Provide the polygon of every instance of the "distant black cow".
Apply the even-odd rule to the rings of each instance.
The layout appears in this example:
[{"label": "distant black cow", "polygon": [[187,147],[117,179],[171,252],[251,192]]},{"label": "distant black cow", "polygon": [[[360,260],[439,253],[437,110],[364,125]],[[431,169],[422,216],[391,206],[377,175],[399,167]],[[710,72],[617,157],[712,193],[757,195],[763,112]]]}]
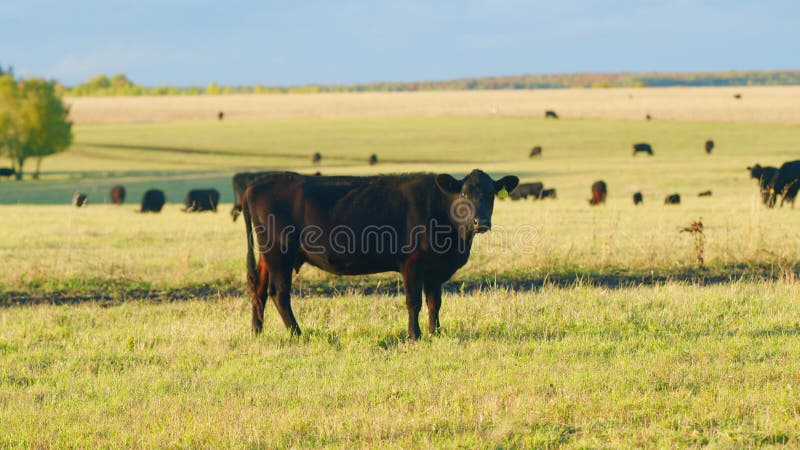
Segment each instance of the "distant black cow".
[{"label": "distant black cow", "polygon": [[369,159],[369,164],[372,165],[376,165],[378,162],[378,158],[376,154],[372,154]]},{"label": "distant black cow", "polygon": [[212,189],[193,189],[188,192],[184,200],[185,212],[194,212],[211,211],[216,212],[219,202],[220,194],[216,189],[210,188]]},{"label": "distant black cow", "polygon": [[124,203],[126,196],[126,191],[124,187],[120,185],[118,185],[111,188],[110,193],[110,199],[113,204],[120,205]]},{"label": "distant black cow", "polygon": [[320,152],[315,152],[312,156],[312,163],[317,164],[318,164],[321,162],[322,158],[322,156]]},{"label": "distant black cow", "polygon": [[592,184],[591,189],[592,197],[589,201],[590,205],[594,205],[605,204],[606,199],[607,195],[607,185],[603,180],[599,180]]},{"label": "distant black cow", "polygon": [[633,153],[634,157],[637,153],[645,153],[650,155],[651,156],[653,155],[653,151],[651,145],[647,143],[637,143],[633,145]]},{"label": "distant black cow", "polygon": [[322,176],[322,173],[320,171],[316,171],[314,174],[314,176]]},{"label": "distant black cow", "polygon": [[705,142],[705,150],[707,154],[711,154],[715,144],[713,140],[710,139]]},{"label": "distant black cow", "polygon": [[218,116],[218,120],[221,121],[224,119],[224,113],[223,111],[219,111],[217,115]]},{"label": "distant black cow", "polygon": [[642,203],[643,201],[643,196],[641,192],[637,192],[633,194],[633,199],[634,205],[638,205]]},{"label": "distant black cow", "polygon": [[651,121],[652,120],[652,116],[650,114],[646,114],[646,119],[647,121]]},{"label": "distant black cow", "polygon": [[800,190],[800,160],[796,160],[784,163],[779,169],[777,173],[772,179],[769,184],[769,194],[767,204],[770,208],[774,207],[777,195],[781,195],[781,208],[785,202],[789,200],[793,209],[796,196]]},{"label": "distant black cow", "polygon": [[557,119],[559,118],[555,111],[551,110],[547,110],[546,112],[545,110],[545,118]]},{"label": "distant black cow", "polygon": [[737,99],[741,99],[742,97],[743,96],[739,93],[735,93],[737,94],[734,94],[734,98]]},{"label": "distant black cow", "polygon": [[531,150],[529,154],[529,158],[538,157],[542,156],[542,147],[540,146],[534,146]]},{"label": "distant black cow", "polygon": [[557,197],[557,193],[555,188],[552,188],[548,189],[543,189],[540,194],[539,198],[544,199],[549,198],[556,199]]},{"label": "distant black cow", "polygon": [[527,199],[529,196],[535,198],[539,198],[543,190],[543,183],[539,182],[532,182],[530,183],[520,183],[508,196],[513,200]]},{"label": "distant black cow", "polygon": [[698,195],[698,197],[709,197],[713,194],[711,190],[707,190],[707,191],[700,192]]},{"label": "distant black cow", "polygon": [[140,212],[145,213],[149,212],[158,213],[161,211],[166,201],[165,195],[163,191],[156,189],[150,189],[144,193],[142,198]]},{"label": "distant black cow", "polygon": [[75,192],[72,199],[72,204],[77,207],[82,207],[88,204],[88,197],[84,194],[79,192]]},{"label": "distant black cow", "polygon": [[14,168],[0,168],[0,177],[5,177],[7,178],[15,175],[17,173],[16,172]]},{"label": "distant black cow", "polygon": [[778,168],[771,166],[765,166],[763,167],[758,164],[746,168],[750,173],[751,178],[757,179],[759,182],[759,191],[761,195],[762,201],[765,205],[769,205],[770,197],[770,188],[772,181],[778,173]]},{"label": "distant black cow", "polygon": [[443,285],[468,261],[474,239],[480,234],[491,230],[495,194],[516,189],[519,179],[513,175],[494,180],[486,173],[476,169],[460,180],[446,174],[411,174],[364,177],[311,177],[288,172],[262,178],[246,190],[243,211],[246,224],[247,254],[247,279],[252,301],[252,328],[255,333],[262,332],[266,300],[270,295],[286,327],[297,336],[301,331],[291,307],[292,275],[306,263],[330,273],[348,276],[398,271],[403,279],[408,317],[407,328],[409,340],[420,338],[419,313],[424,303],[428,309],[428,330],[432,335],[438,331]]},{"label": "distant black cow", "polygon": [[679,194],[671,194],[666,197],[664,203],[667,205],[675,205],[680,204],[681,198]]},{"label": "distant black cow", "polygon": [[[233,207],[230,213],[234,222],[238,219],[238,217],[242,210],[242,206],[244,198],[244,193],[247,187],[259,178],[269,174],[274,174],[274,171],[265,171],[263,172],[250,172],[238,173],[234,175],[232,180],[234,195],[234,202]],[[319,171],[314,175],[322,175]]]}]

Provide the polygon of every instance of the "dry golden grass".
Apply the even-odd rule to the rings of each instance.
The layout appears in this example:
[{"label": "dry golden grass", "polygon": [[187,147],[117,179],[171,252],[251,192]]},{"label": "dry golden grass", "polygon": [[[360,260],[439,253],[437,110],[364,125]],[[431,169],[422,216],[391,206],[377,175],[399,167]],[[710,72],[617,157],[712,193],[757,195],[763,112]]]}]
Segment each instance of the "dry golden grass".
[{"label": "dry golden grass", "polygon": [[[197,120],[214,120],[221,109],[229,119],[315,118],[434,116],[524,116],[543,117],[544,110],[553,109],[563,118],[586,118],[644,120],[648,113],[656,120],[676,120],[687,121],[800,123],[800,87],[661,88],[534,90],[506,91],[463,91],[441,92],[260,95],[68,98],[75,123],[143,123]],[[733,99],[734,93],[742,93],[742,100]]]}]

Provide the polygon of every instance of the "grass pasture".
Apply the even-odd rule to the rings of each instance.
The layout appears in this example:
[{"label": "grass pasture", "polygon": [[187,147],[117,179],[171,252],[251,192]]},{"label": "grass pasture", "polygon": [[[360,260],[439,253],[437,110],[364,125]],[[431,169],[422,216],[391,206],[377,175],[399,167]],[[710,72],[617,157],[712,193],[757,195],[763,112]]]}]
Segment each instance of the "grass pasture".
[{"label": "grass pasture", "polygon": [[[742,88],[743,99],[735,104],[730,89],[465,93],[303,96],[221,97],[210,99],[240,107],[199,105],[196,98],[122,99],[72,99],[77,141],[69,152],[44,160],[42,180],[0,181],[0,447],[302,447],[631,448],[799,446],[800,440],[800,307],[798,209],[765,209],[744,167],[756,163],[776,165],[798,157],[800,102],[790,103],[797,88]],[[273,308],[267,310],[264,335],[253,337],[249,330],[249,300],[243,291],[245,244],[242,222],[230,222],[231,175],[237,171],[283,169],[334,175],[424,171],[464,174],[477,167],[497,177],[510,173],[558,189],[556,201],[496,201],[492,232],[478,237],[470,260],[447,287],[442,312],[442,335],[412,343],[405,340],[405,309],[398,275],[340,278],[304,266],[296,276],[294,308],[304,335],[290,339]],[[179,203],[191,187],[217,187],[225,200],[218,214],[182,214]],[[164,188],[169,202],[159,216],[133,213],[144,189]],[[692,239],[678,230],[701,217],[705,226],[705,269],[698,269]],[[589,207],[590,184],[599,178],[609,183],[608,205]],[[108,205],[108,187],[120,183],[129,189],[126,206]],[[89,194],[89,207],[76,210],[68,204],[75,189]],[[651,142],[655,157],[632,156],[632,143]],[[655,121],[642,121],[622,100],[639,102],[636,111],[658,111]],[[199,120],[204,109],[225,108],[226,121]],[[556,101],[562,120],[546,121],[538,111]],[[663,206],[665,195],[681,193],[680,206]],[[154,101],[173,103],[144,120]],[[526,157],[532,145],[543,145],[543,158]],[[717,143],[712,156],[702,150],[708,137]],[[324,154],[321,166],[309,163],[314,150]],[[645,205],[633,206],[631,195],[642,191]],[[373,152],[381,162],[372,168],[365,163]],[[510,101],[492,114],[485,106]],[[749,115],[727,114],[739,104]],[[697,192],[711,189],[712,197],[697,198]]]}]

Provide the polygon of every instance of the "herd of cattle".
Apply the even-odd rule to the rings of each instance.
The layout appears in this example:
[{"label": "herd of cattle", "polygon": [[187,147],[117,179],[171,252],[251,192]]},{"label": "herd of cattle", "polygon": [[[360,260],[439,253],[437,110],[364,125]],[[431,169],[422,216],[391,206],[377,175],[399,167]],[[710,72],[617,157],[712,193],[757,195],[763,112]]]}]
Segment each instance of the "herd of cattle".
[{"label": "herd of cattle", "polygon": [[[757,164],[747,168],[752,178],[758,180],[761,197],[764,204],[771,208],[777,203],[777,196],[781,197],[781,207],[787,201],[794,207],[794,201],[800,188],[800,160],[785,163],[779,168]],[[216,211],[221,195],[215,188],[189,190],[184,199],[184,212]],[[546,188],[542,182],[537,181],[519,184],[509,195],[510,200],[543,199],[557,199],[556,188]],[[265,172],[243,173],[235,175],[233,179],[235,201],[231,215],[235,222],[242,209],[242,196],[245,187]],[[163,191],[156,189],[150,189],[143,194],[139,213],[160,212],[166,202],[166,197]],[[608,192],[605,180],[599,180],[591,185],[590,206],[605,204]],[[111,190],[109,198],[113,204],[124,204],[126,192],[124,186],[114,186]],[[654,156],[652,144],[641,142],[633,145],[633,156],[642,153]],[[86,194],[75,192],[72,203],[79,208],[89,203]],[[674,193],[666,196],[664,204],[681,204],[681,194]],[[543,146],[537,145],[532,148],[529,154],[530,158],[543,157]],[[711,154],[715,146],[714,140],[708,139],[704,145],[705,153]],[[642,204],[644,199],[642,192],[637,192],[633,194],[633,205]],[[13,168],[0,168],[0,176],[10,177],[15,173]],[[314,152],[311,159],[313,164],[319,164],[322,160],[322,153]],[[378,158],[376,154],[372,154],[368,161],[371,166],[377,164]],[[697,195],[701,197],[712,196],[712,191],[706,190]],[[558,118],[554,111],[547,111],[546,117]],[[314,175],[322,176],[318,170]]]},{"label": "herd of cattle", "polygon": [[[237,173],[232,180],[235,201],[231,213],[234,222],[242,214],[245,223],[247,246],[247,284],[251,296],[252,328],[256,334],[262,331],[267,298],[271,297],[286,327],[294,334],[300,334],[300,328],[292,310],[290,296],[293,276],[305,263],[339,276],[399,272],[403,278],[408,316],[408,337],[416,340],[421,333],[418,321],[424,298],[429,312],[428,332],[435,333],[439,327],[439,313],[442,302],[442,285],[468,261],[474,236],[491,230],[494,199],[508,197],[514,200],[556,198],[556,188],[546,188],[542,182],[520,183],[516,175],[494,180],[478,168],[460,180],[446,174],[419,173],[415,174],[367,176],[333,176],[307,175],[291,172],[271,172]],[[800,187],[800,164],[799,160],[785,163],[779,168],[756,164],[748,169],[752,177],[758,180],[763,202],[772,208],[778,197],[793,204]],[[217,211],[220,195],[216,189],[192,189],[184,197],[184,212]],[[140,212],[160,212],[167,200],[163,190],[149,189],[142,197]],[[590,205],[601,205],[606,202],[608,187],[605,181],[599,180],[591,185]],[[127,195],[124,186],[113,186],[109,196],[113,204],[123,204]],[[634,144],[634,153],[654,154],[651,144]],[[76,193],[72,203],[80,208],[88,203],[86,194]],[[670,194],[665,200],[665,204],[680,204],[680,194]],[[633,194],[634,205],[643,203],[642,192]],[[535,147],[529,156],[541,157],[542,147]],[[312,230],[314,240],[310,241],[300,230]],[[715,146],[710,139],[704,146],[709,154]],[[370,246],[364,238],[371,236],[378,241]],[[321,162],[321,154],[314,154],[312,161]],[[712,191],[703,191],[699,196],[710,196]]]}]

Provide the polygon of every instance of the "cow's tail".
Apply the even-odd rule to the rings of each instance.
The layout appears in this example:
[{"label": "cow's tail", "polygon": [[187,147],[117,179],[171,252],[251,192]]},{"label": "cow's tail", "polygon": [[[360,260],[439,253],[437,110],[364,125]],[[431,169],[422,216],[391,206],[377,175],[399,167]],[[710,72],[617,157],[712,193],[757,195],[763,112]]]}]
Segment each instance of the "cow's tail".
[{"label": "cow's tail", "polygon": [[246,259],[247,269],[247,281],[251,294],[255,295],[258,283],[258,277],[256,271],[256,264],[254,248],[253,228],[251,218],[250,206],[245,192],[242,196],[242,213],[246,228],[247,246],[247,255]]}]

